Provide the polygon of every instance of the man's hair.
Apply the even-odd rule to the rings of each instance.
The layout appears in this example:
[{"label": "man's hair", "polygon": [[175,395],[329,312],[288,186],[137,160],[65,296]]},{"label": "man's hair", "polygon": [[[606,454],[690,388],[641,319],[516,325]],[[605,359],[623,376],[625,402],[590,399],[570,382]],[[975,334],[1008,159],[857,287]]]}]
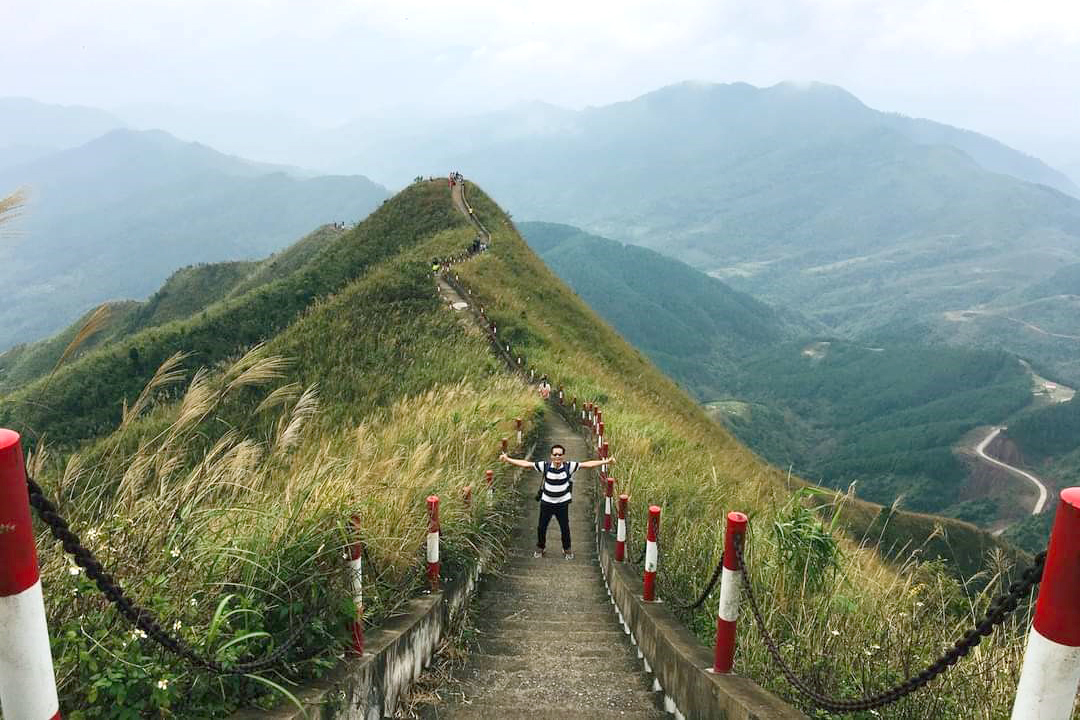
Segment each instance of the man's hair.
[{"label": "man's hair", "polygon": [[563,451],[564,455],[566,451],[564,446],[560,444],[555,444],[551,446],[550,451],[553,451],[552,452],[557,448]]}]

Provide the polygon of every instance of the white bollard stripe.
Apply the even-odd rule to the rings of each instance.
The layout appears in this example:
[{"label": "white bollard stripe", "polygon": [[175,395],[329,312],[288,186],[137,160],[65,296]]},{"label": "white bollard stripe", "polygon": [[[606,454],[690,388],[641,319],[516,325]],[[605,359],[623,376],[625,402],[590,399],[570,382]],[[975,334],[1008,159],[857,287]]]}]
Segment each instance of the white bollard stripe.
[{"label": "white bollard stripe", "polygon": [[362,563],[362,556],[355,559],[351,559],[349,563],[352,575],[352,586],[354,598],[354,603],[359,607],[363,607],[362,576],[363,572]]},{"label": "white bollard stripe", "polygon": [[427,559],[429,563],[435,563],[439,562],[439,532],[430,532],[427,536]]},{"label": "white bollard stripe", "polygon": [[605,515],[612,515],[612,498],[608,496],[605,496]]},{"label": "white bollard stripe", "polygon": [[619,541],[625,541],[626,537],[626,526],[625,519],[619,518],[617,524],[617,534],[616,539]]},{"label": "white bollard stripe", "polygon": [[1033,627],[1029,636],[1011,720],[1069,720],[1080,684],[1080,648],[1060,644],[1044,637]]},{"label": "white bollard stripe", "polygon": [[645,572],[656,572],[658,560],[658,552],[657,543],[652,541],[647,541],[645,559]]},{"label": "white bollard stripe", "polygon": [[737,622],[741,590],[740,585],[741,579],[740,572],[729,569],[725,567],[722,572],[720,600],[718,610],[719,619],[729,622]]},{"label": "white bollard stripe", "polygon": [[15,595],[0,597],[0,626],[4,631],[5,642],[0,648],[0,699],[4,716],[11,719],[47,720],[57,715],[59,708],[45,614],[41,583],[37,581],[34,585]]}]

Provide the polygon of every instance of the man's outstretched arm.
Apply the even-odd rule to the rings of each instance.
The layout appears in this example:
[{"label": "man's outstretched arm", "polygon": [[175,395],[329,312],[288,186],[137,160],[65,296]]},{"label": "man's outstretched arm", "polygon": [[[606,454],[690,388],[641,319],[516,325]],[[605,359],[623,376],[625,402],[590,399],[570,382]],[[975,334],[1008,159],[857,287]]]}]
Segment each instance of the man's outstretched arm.
[{"label": "man's outstretched arm", "polygon": [[584,468],[590,468],[614,464],[616,458],[612,457],[607,458],[579,462],[579,467]]},{"label": "man's outstretched arm", "polygon": [[521,459],[516,459],[511,457],[505,453],[501,453],[499,457],[501,461],[523,468],[533,468],[534,466],[532,461]]}]

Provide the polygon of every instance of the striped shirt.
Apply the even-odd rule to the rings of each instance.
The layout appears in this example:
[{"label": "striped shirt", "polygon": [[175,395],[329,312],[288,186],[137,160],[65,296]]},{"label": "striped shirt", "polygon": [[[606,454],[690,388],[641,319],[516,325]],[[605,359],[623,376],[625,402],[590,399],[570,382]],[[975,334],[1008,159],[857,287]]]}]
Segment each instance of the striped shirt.
[{"label": "striped shirt", "polygon": [[571,501],[572,475],[579,469],[580,463],[570,461],[564,462],[557,470],[549,461],[537,461],[533,463],[535,469],[542,474],[544,480],[541,501],[549,503],[564,503]]}]

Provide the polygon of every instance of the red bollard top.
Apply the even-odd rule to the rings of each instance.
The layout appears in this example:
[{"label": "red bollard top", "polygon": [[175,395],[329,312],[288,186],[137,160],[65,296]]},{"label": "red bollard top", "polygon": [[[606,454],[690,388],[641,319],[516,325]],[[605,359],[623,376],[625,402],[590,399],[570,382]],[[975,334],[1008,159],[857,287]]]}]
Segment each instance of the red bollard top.
[{"label": "red bollard top", "polygon": [[489,487],[493,482],[493,474],[494,476],[493,470],[485,470],[485,478]]},{"label": "red bollard top", "polygon": [[361,522],[359,516],[354,515],[351,519],[355,539],[350,545],[350,559],[355,561],[361,557],[363,548],[360,539],[360,532]]},{"label": "red bollard top", "polygon": [[620,494],[618,501],[618,518],[625,519],[626,515],[628,499],[628,495],[624,494]]},{"label": "red bollard top", "polygon": [[601,411],[598,407],[595,411],[595,417],[597,424],[601,423],[602,419],[602,413]]},{"label": "red bollard top", "polygon": [[736,536],[744,538],[748,519],[746,515],[740,512],[728,512],[727,519],[727,526],[725,536],[725,546],[723,560],[724,568],[734,571],[738,570],[738,562],[735,547]]},{"label": "red bollard top", "polygon": [[522,420],[521,418],[517,418],[515,419],[516,423],[516,429],[521,431],[522,427]]},{"label": "red bollard top", "polygon": [[0,535],[0,597],[11,596],[22,592],[33,586],[39,578],[34,535],[31,520],[24,461],[19,434],[12,430],[0,429],[0,528],[4,528]]},{"label": "red bollard top", "polygon": [[649,513],[647,527],[647,541],[656,542],[661,510],[662,509],[658,506],[653,505],[649,507]]},{"label": "red bollard top", "polygon": [[439,496],[432,495],[427,498],[429,517],[429,533],[440,531],[439,514]]},{"label": "red bollard top", "polygon": [[601,452],[601,457],[605,459],[610,457],[610,450],[609,443],[605,441],[602,443]]},{"label": "red bollard top", "polygon": [[1080,647],[1080,541],[1080,487],[1072,487],[1061,491],[1060,498],[1052,529],[1032,626],[1045,638],[1068,647]]},{"label": "red bollard top", "polygon": [[614,488],[615,480],[613,477],[608,477],[606,480],[606,484],[605,493],[606,497],[612,497]]}]

